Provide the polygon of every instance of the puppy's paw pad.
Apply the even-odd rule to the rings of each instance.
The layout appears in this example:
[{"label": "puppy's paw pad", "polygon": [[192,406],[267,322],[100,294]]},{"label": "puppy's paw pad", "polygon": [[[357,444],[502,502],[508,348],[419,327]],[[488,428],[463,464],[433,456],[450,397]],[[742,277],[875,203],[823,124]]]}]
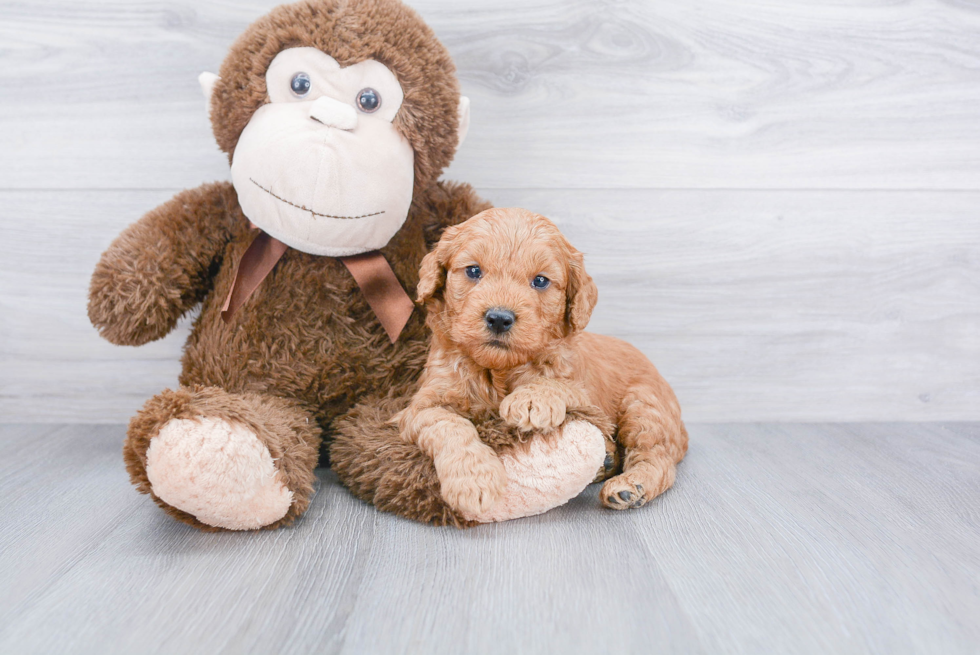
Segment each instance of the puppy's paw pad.
[{"label": "puppy's paw pad", "polygon": [[643,507],[649,499],[645,496],[643,485],[632,483],[625,474],[609,479],[604,485],[600,494],[604,507],[620,510]]},{"label": "puppy's paw pad", "polygon": [[601,482],[613,477],[619,464],[618,457],[614,445],[611,449],[607,440],[607,448],[605,457],[602,466],[599,468],[593,481],[595,483]]}]

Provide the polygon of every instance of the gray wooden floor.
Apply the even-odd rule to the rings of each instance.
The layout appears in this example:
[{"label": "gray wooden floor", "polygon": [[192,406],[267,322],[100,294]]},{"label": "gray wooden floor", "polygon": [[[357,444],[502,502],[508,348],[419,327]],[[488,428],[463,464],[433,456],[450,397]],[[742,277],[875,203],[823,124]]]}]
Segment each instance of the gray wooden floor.
[{"label": "gray wooden floor", "polygon": [[309,512],[295,527],[274,532],[205,534],[174,522],[130,488],[120,457],[123,426],[0,426],[0,653],[297,653],[485,653],[977,653],[980,646],[980,424],[694,424],[690,454],[672,491],[643,511],[615,513],[598,508],[595,486],[565,507],[539,517],[464,531],[431,528],[384,515],[351,498],[328,471],[320,471],[320,487]]}]

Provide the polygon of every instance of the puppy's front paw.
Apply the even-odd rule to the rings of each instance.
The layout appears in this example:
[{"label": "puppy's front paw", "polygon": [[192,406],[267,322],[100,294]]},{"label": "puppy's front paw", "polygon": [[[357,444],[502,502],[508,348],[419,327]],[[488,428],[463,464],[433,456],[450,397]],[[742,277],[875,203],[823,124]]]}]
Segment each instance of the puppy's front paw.
[{"label": "puppy's front paw", "polygon": [[564,397],[558,390],[548,387],[525,386],[517,389],[503,399],[499,409],[501,416],[505,422],[523,431],[542,430],[551,430],[559,426],[564,422],[566,414],[566,405]]},{"label": "puppy's front paw", "polygon": [[496,454],[484,444],[480,444],[476,447],[445,454],[435,459],[436,470],[440,480],[442,498],[453,508],[466,516],[478,516],[490,510],[502,494],[507,482],[506,472],[502,463]]}]

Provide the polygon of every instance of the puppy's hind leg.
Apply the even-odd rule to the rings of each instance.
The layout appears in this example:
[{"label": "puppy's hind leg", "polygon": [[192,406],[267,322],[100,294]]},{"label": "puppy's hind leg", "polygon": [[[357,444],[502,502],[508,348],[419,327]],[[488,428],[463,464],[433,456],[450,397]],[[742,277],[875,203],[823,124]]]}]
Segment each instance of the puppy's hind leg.
[{"label": "puppy's hind leg", "polygon": [[686,454],[689,437],[680,417],[680,408],[671,390],[664,384],[664,388],[644,386],[631,389],[624,399],[617,439],[624,449],[623,473],[606,481],[600,493],[602,504],[613,509],[626,509],[640,507],[673,486],[677,464]]}]

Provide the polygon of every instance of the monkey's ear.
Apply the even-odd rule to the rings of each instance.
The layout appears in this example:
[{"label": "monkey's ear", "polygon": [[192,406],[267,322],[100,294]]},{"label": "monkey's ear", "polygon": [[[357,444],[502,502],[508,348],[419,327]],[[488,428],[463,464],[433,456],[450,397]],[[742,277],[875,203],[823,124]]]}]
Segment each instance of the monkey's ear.
[{"label": "monkey's ear", "polygon": [[417,294],[417,303],[424,304],[439,297],[446,281],[446,265],[450,256],[451,243],[459,230],[457,225],[445,230],[440,240],[432,251],[425,256],[421,264]]},{"label": "monkey's ear", "polygon": [[199,75],[198,80],[205,98],[205,106],[206,112],[210,113],[210,106],[211,98],[215,83],[221,78],[217,75],[209,72],[203,72]]},{"label": "monkey's ear", "polygon": [[459,121],[457,150],[463,143],[468,132],[470,121],[470,102],[469,98],[465,96],[461,96],[458,108],[458,123]]},{"label": "monkey's ear", "polygon": [[585,269],[583,255],[573,249],[573,253],[569,260],[569,276],[566,291],[566,325],[568,334],[584,330],[588,323],[598,298],[598,293],[596,285]]}]

